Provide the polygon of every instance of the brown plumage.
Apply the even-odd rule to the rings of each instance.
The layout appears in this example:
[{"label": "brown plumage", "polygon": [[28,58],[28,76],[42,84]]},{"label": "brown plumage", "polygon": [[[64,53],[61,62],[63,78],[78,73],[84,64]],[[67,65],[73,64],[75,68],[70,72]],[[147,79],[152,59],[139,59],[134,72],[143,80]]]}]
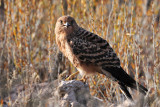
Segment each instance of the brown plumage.
[{"label": "brown plumage", "polygon": [[[77,68],[81,75],[93,74],[97,72],[103,74],[109,78],[113,80],[118,82],[121,88],[125,93],[128,98],[132,99],[131,95],[130,94],[127,89],[127,86],[132,88],[137,89],[136,85],[136,81],[132,78],[122,69],[120,65],[120,61],[116,54],[110,46],[108,42],[99,36],[84,29],[78,26],[76,22],[73,17],[67,16],[61,16],[57,21],[55,29],[56,38],[56,42],[57,42],[59,48],[66,57],[70,60],[73,65]],[[146,88],[139,84],[138,83],[140,92],[146,94],[147,90]]]}]

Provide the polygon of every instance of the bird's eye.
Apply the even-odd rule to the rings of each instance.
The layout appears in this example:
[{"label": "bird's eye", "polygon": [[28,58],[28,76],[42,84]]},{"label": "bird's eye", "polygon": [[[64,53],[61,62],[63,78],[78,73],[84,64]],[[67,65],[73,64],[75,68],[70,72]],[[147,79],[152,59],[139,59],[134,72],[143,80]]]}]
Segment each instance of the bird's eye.
[{"label": "bird's eye", "polygon": [[60,23],[63,24],[63,22],[64,21],[60,20]]},{"label": "bird's eye", "polygon": [[74,20],[73,21],[72,19],[71,24],[73,24]]}]

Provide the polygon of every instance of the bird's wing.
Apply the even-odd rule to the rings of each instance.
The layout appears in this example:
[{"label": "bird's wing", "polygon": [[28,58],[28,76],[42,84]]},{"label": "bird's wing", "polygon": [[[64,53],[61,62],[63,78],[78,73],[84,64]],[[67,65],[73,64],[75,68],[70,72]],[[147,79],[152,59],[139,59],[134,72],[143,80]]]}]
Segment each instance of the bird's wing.
[{"label": "bird's wing", "polygon": [[119,67],[120,65],[120,61],[116,54],[110,46],[107,41],[95,34],[85,30],[82,28],[80,28],[76,33],[75,32],[73,37],[72,35],[69,39],[68,37],[68,42],[73,51],[74,55],[82,62],[87,63],[91,63],[95,65],[99,65],[109,67],[113,66],[115,67]]}]

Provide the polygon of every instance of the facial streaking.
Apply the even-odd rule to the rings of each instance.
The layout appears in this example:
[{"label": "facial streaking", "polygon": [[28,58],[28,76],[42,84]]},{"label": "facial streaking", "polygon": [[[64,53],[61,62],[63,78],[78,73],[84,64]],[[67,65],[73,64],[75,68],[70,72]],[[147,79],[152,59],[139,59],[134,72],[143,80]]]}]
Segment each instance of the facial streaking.
[{"label": "facial streaking", "polygon": [[70,16],[63,16],[59,18],[56,23],[55,32],[57,34],[65,34],[63,33],[67,34],[71,34],[74,30],[75,31],[76,28],[78,28],[78,26],[75,20],[73,20],[75,19]]}]

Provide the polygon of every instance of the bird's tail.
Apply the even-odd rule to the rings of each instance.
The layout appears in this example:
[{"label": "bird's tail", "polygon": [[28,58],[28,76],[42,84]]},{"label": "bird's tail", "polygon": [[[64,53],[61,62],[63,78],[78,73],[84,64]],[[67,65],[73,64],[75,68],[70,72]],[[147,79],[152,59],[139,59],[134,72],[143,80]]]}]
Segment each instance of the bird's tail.
[{"label": "bird's tail", "polygon": [[[107,72],[109,72],[113,77],[113,79],[114,77],[116,81],[117,80],[119,84],[121,89],[124,91],[128,98],[129,97],[131,100],[132,98],[130,94],[127,89],[127,86],[137,90],[138,89],[139,89],[140,92],[144,94],[146,94],[148,90],[143,86],[135,81],[132,77],[127,74],[120,66],[120,68],[116,67],[104,67],[103,69]],[[137,87],[138,85],[138,88]]]},{"label": "bird's tail", "polygon": [[124,93],[125,96],[126,94],[126,97],[132,100],[133,100],[133,99],[126,86],[123,84],[119,82],[120,87]]},{"label": "bird's tail", "polygon": [[[119,80],[121,82],[122,81],[122,83],[124,82],[124,84],[126,84],[126,86],[130,87],[137,90],[138,89],[141,93],[143,93],[144,95],[147,93],[148,90],[143,86],[134,80],[130,75],[127,74],[122,68],[120,68],[121,72],[123,72],[125,76],[124,78],[126,78],[126,81],[123,81],[123,79],[122,80],[121,79]],[[127,80],[129,80],[127,81]],[[128,82],[128,81],[130,81]]]}]

